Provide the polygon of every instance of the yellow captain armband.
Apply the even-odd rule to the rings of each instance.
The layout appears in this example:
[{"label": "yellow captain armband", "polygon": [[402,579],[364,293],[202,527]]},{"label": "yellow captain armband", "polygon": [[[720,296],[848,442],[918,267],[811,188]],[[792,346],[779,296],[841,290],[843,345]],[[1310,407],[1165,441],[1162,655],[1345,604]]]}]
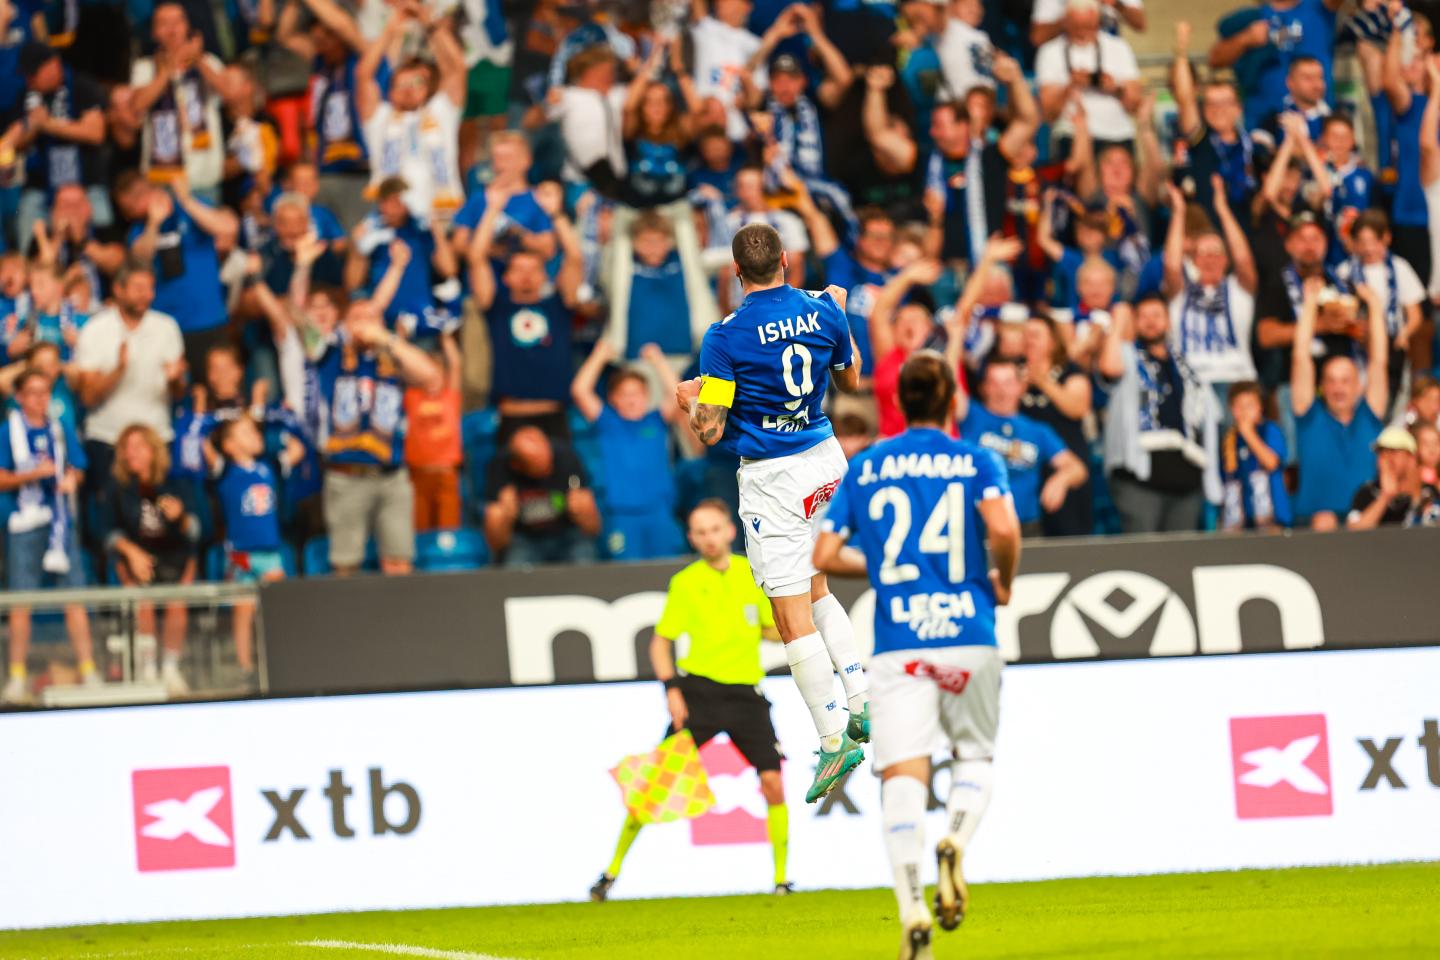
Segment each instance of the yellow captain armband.
[{"label": "yellow captain armband", "polygon": [[698,398],[698,403],[721,406],[728,409],[732,406],[736,388],[735,382],[707,376],[702,378],[702,383]]}]

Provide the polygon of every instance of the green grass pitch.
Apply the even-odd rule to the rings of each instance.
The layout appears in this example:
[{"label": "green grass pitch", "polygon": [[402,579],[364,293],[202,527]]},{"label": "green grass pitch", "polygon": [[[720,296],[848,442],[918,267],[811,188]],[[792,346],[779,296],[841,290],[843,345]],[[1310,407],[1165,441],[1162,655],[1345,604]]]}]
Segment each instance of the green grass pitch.
[{"label": "green grass pitch", "polygon": [[[803,892],[787,898],[756,896],[371,913],[70,928],[0,934],[0,958],[296,958],[300,960],[416,956],[447,960],[591,960],[595,958],[871,960],[894,956],[899,941],[894,900],[889,890]],[[955,933],[935,932],[937,958],[1188,957],[1199,958],[1440,957],[1440,862],[1368,867],[1299,869],[980,885],[972,888],[971,915]]]}]

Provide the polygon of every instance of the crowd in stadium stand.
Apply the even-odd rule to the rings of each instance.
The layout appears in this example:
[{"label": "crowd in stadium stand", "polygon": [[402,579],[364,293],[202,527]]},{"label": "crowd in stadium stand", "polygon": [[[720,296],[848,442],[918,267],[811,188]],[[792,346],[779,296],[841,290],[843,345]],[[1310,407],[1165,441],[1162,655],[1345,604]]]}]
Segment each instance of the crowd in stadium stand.
[{"label": "crowd in stadium stand", "polygon": [[[1027,535],[1437,524],[1440,408],[1432,311],[1440,296],[1440,70],[1431,20],[1397,1],[1274,0],[1226,15],[1208,52],[1175,25],[1172,61],[1148,87],[1125,33],[1147,29],[1141,0],[867,2],[388,0],[170,0],[0,3],[0,234],[0,387],[9,399],[0,463],[7,585],[155,584],[337,572],[507,564],[646,559],[683,552],[679,515],[702,497],[736,500],[734,455],[700,447],[673,401],[676,379],[693,377],[702,333],[740,302],[728,244],[741,225],[767,221],[783,236],[791,284],[842,286],[869,393],[834,397],[831,418],[848,453],[903,429],[894,393],[900,363],[917,348],[940,349],[963,374],[959,432],[1004,457]],[[1336,52],[1354,60],[1363,90],[1336,102]],[[90,658],[84,610],[71,610],[70,632],[83,666]],[[11,617],[11,660],[29,633],[19,613]],[[183,640],[183,608],[163,633]]]}]

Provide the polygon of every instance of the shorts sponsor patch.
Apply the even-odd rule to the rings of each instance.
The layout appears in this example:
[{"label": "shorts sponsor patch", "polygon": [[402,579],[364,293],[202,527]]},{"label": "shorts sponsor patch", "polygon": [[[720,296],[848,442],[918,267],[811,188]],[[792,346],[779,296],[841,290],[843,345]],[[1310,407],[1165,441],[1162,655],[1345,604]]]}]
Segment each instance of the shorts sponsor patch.
[{"label": "shorts sponsor patch", "polygon": [[805,498],[803,502],[805,519],[809,520],[813,518],[818,508],[831,500],[841,481],[836,479],[821,486]]},{"label": "shorts sponsor patch", "polygon": [[971,671],[959,668],[939,665],[920,660],[906,662],[904,669],[907,674],[924,679],[931,679],[944,691],[954,694],[962,694],[966,688],[971,675]]}]

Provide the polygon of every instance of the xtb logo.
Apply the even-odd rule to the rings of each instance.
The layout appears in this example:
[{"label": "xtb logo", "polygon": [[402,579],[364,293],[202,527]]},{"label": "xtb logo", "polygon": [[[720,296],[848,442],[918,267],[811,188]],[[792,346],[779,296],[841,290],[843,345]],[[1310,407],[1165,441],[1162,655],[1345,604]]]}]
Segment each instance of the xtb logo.
[{"label": "xtb logo", "polygon": [[[392,833],[403,835],[412,833],[419,825],[421,817],[421,801],[418,791],[410,784],[400,781],[386,785],[380,767],[368,770],[371,830],[374,837]],[[287,833],[295,840],[310,840],[311,835],[301,818],[299,808],[308,788],[297,787],[284,792],[266,788],[260,792],[272,808],[272,823],[263,840],[267,842],[279,840]],[[348,839],[357,835],[348,818],[347,800],[356,792],[345,782],[342,770],[330,770],[328,784],[319,792],[329,801],[332,831],[337,838]],[[402,816],[392,816],[398,812],[397,807],[404,811]]]},{"label": "xtb logo", "polygon": [[1332,815],[1333,805],[1326,723],[1324,714],[1244,718],[1232,718],[1230,724],[1236,810],[1239,819]]},{"label": "xtb logo", "polygon": [[132,771],[132,791],[138,871],[142,872],[231,867],[235,865],[234,833],[229,768],[224,766]]}]

